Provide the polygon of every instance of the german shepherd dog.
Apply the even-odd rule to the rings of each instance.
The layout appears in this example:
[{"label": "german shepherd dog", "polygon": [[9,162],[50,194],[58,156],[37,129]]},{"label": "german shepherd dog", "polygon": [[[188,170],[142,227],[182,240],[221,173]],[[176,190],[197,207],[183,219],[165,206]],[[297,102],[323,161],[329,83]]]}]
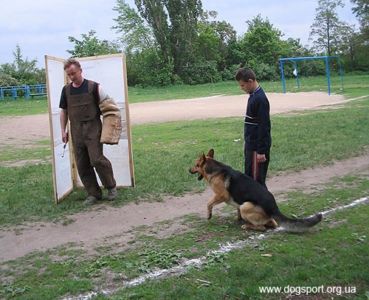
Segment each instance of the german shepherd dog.
[{"label": "german shepherd dog", "polygon": [[292,218],[286,216],[281,213],[276,203],[274,196],[264,187],[259,183],[248,176],[214,159],[214,150],[210,149],[207,155],[203,154],[196,160],[195,166],[189,169],[190,174],[198,174],[198,180],[205,179],[213,190],[214,196],[208,202],[207,207],[208,211],[207,216],[210,220],[212,216],[212,210],[214,206],[223,202],[236,206],[239,220],[243,219],[247,224],[242,226],[245,229],[251,229],[260,231],[264,231],[267,227],[276,229],[279,225],[292,232],[298,232],[306,230],[310,227],[314,226],[322,220],[322,215],[318,214],[304,219]]}]

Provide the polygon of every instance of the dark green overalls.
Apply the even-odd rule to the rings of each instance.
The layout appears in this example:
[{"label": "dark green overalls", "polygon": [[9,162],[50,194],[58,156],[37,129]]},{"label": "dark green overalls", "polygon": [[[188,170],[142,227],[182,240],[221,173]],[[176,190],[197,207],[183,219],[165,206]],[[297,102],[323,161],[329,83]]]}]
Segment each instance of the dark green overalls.
[{"label": "dark green overalls", "polygon": [[116,186],[111,163],[103,154],[103,144],[100,143],[100,139],[102,127],[98,102],[93,93],[95,82],[88,80],[88,92],[83,94],[71,95],[71,84],[66,86],[67,109],[71,127],[72,140],[77,166],[78,172],[82,182],[86,189],[88,194],[94,196],[98,199],[102,197],[102,191],[98,184],[94,169],[94,167],[104,187],[108,189],[113,188]]}]

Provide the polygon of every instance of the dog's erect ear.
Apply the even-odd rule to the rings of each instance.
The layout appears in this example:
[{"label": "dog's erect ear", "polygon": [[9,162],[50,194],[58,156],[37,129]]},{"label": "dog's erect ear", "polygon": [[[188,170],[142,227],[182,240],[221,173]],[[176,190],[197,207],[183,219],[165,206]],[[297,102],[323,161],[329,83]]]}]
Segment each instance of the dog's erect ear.
[{"label": "dog's erect ear", "polygon": [[205,163],[204,162],[206,161],[206,157],[204,153],[202,153],[201,158],[201,162]]},{"label": "dog's erect ear", "polygon": [[214,149],[210,149],[208,152],[207,156],[213,158],[214,156]]}]

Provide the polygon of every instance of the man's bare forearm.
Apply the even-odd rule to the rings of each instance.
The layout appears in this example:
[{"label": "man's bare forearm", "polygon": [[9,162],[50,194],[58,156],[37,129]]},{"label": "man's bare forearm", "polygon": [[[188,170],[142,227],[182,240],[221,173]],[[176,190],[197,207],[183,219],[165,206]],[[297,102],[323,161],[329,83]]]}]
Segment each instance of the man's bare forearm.
[{"label": "man's bare forearm", "polygon": [[62,141],[65,143],[69,142],[68,141],[68,135],[67,130],[68,114],[67,110],[63,109],[61,109],[60,116],[61,133],[62,137]]}]

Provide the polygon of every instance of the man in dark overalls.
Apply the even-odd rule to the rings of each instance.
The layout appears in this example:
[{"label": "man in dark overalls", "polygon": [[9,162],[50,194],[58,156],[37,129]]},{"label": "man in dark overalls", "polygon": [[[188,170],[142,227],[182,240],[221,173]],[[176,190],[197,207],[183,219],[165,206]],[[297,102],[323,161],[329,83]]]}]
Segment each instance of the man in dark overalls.
[{"label": "man in dark overalls", "polygon": [[93,81],[84,79],[82,75],[82,71],[80,63],[74,59],[68,59],[64,65],[64,69],[71,82],[63,87],[59,108],[61,108],[60,118],[62,138],[63,143],[68,143],[67,121],[70,120],[70,124],[73,146],[79,175],[88,195],[83,204],[90,205],[95,203],[102,198],[102,191],[98,183],[94,170],[96,170],[103,185],[108,191],[107,200],[113,200],[117,197],[116,182],[114,178],[111,162],[103,155],[103,145],[100,141],[102,126],[100,115],[99,103],[108,97],[97,83]]},{"label": "man in dark overalls", "polygon": [[258,83],[254,72],[248,68],[240,68],[236,74],[236,78],[242,90],[249,94],[246,112],[244,130],[244,135],[245,143],[244,147],[245,167],[245,174],[253,178],[266,188],[265,182],[270,158],[271,138],[270,106],[270,104],[263,90]]}]

